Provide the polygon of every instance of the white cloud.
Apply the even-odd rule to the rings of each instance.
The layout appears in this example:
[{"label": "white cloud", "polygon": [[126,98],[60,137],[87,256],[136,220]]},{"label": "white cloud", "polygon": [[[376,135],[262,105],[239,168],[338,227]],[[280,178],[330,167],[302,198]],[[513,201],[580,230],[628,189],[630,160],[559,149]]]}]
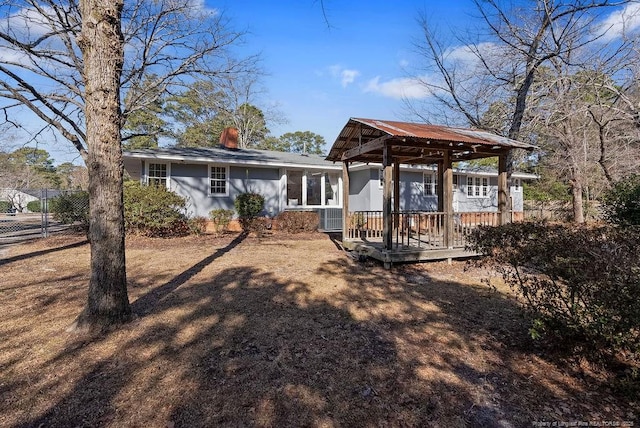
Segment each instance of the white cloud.
[{"label": "white cloud", "polygon": [[190,9],[198,11],[204,15],[215,16],[219,14],[219,10],[214,8],[208,7],[206,4],[205,0],[188,0],[187,4]]},{"label": "white cloud", "polygon": [[640,29],[640,4],[636,3],[629,4],[621,9],[611,13],[602,23],[598,28],[598,31],[604,33],[603,41],[610,41],[615,39],[624,35],[628,35],[636,30]]},{"label": "white cloud", "polygon": [[499,55],[499,48],[496,44],[489,42],[484,42],[473,46],[467,45],[456,46],[448,50],[445,54],[446,61],[453,62],[463,63],[467,65],[474,65],[478,63],[478,53],[485,58],[489,58],[495,55]]},{"label": "white cloud", "polygon": [[422,82],[422,78],[415,78],[411,77],[401,78],[396,78],[386,81],[381,82],[380,75],[374,78],[369,80],[364,88],[364,92],[368,92],[377,93],[387,97],[398,99],[406,98],[413,99],[418,99],[430,96],[430,91]]},{"label": "white cloud", "polygon": [[0,56],[4,62],[11,64],[29,64],[29,57],[25,54],[9,47],[4,46],[0,46]]},{"label": "white cloud", "polygon": [[58,26],[55,25],[55,20],[50,20],[49,17],[55,16],[55,12],[53,8],[49,6],[41,7],[41,11],[31,8],[24,8],[19,10],[15,13],[6,17],[4,21],[0,24],[0,29],[4,32],[12,32],[22,36],[28,36],[31,40],[54,31]]},{"label": "white cloud", "polygon": [[355,82],[356,78],[360,75],[360,71],[353,69],[347,69],[340,65],[332,65],[327,68],[330,74],[333,78],[340,79],[342,87],[346,87]]},{"label": "white cloud", "polygon": [[346,69],[341,71],[341,82],[343,87],[347,86],[355,81],[356,77],[360,75],[360,72],[356,70]]}]

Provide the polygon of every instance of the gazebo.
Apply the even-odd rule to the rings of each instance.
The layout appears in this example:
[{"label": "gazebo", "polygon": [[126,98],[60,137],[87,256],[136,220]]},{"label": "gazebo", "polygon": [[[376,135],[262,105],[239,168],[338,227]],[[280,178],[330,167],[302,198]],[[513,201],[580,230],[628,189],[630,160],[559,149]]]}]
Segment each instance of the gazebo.
[{"label": "gazebo", "polygon": [[[356,118],[351,118],[343,128],[330,150],[326,160],[343,163],[343,244],[345,248],[356,251],[382,261],[387,268],[398,262],[468,257],[471,253],[465,252],[465,236],[472,228],[482,224],[498,225],[510,222],[509,189],[507,173],[507,154],[514,149],[533,150],[535,146],[503,137],[484,131],[415,123]],[[498,206],[495,212],[453,213],[453,162],[498,156]],[[400,164],[407,165],[437,165],[437,192],[438,212],[400,210]],[[370,163],[381,164],[383,175],[383,194],[381,211],[349,211],[350,166],[355,163]]]}]

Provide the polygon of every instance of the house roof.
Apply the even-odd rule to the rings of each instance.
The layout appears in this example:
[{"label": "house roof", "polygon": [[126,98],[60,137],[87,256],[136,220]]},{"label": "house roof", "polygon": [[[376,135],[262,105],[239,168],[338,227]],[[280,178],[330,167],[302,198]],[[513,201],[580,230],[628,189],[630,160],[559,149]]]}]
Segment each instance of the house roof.
[{"label": "house roof", "polygon": [[[326,159],[332,161],[343,161],[380,162],[382,155],[382,144],[386,141],[393,146],[392,154],[400,163],[427,164],[436,162],[443,158],[443,151],[451,151],[453,161],[460,161],[495,156],[513,149],[536,149],[533,145],[496,135],[485,131],[436,125],[358,118],[351,118],[343,128],[333,145]],[[364,146],[375,140],[379,144]]]},{"label": "house roof", "polygon": [[232,149],[223,147],[203,148],[188,148],[168,147],[166,148],[144,149],[125,151],[123,155],[127,158],[152,159],[175,161],[187,161],[199,163],[220,163],[242,165],[269,166],[294,166],[310,168],[335,169],[342,168],[330,161],[325,160],[323,156],[310,154],[306,155],[296,153],[250,149]]},{"label": "house roof", "polygon": [[[294,153],[251,149],[231,149],[222,147],[208,148],[186,148],[168,147],[166,148],[142,149],[127,151],[123,154],[125,158],[154,160],[178,162],[207,163],[221,163],[235,165],[249,165],[267,167],[282,167],[293,166],[297,167],[340,170],[342,166],[317,155],[303,155]],[[490,176],[497,175],[497,170],[493,168],[457,168],[455,173],[486,175]],[[370,165],[360,163],[354,164],[353,170],[364,168],[379,168],[379,163],[374,162]],[[514,172],[514,177],[528,179],[534,179],[538,177],[534,174]],[[414,166],[419,170],[434,170],[433,166],[421,165]],[[411,166],[403,164],[402,170],[412,170]]]}]

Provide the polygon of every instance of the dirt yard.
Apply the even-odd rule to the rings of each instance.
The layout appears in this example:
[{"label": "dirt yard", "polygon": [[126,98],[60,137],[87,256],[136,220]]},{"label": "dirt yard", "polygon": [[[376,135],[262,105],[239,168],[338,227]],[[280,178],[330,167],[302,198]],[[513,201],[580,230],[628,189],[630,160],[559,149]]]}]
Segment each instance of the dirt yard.
[{"label": "dirt yard", "polygon": [[498,427],[571,426],[588,423],[612,426],[638,425],[638,403],[611,391],[611,376],[583,362],[566,360],[548,354],[528,340],[526,320],[506,289],[492,289],[480,282],[485,273],[475,269],[465,272],[463,263],[406,265],[387,272],[375,263],[352,261],[324,234],[298,236],[276,235],[261,239],[236,236],[169,239],[132,238],[127,243],[129,293],[136,319],[118,330],[92,339],[66,331],[84,304],[88,279],[89,246],[79,238],[54,238],[8,248],[0,260],[0,427],[93,427],[294,426],[327,427],[375,426]]}]

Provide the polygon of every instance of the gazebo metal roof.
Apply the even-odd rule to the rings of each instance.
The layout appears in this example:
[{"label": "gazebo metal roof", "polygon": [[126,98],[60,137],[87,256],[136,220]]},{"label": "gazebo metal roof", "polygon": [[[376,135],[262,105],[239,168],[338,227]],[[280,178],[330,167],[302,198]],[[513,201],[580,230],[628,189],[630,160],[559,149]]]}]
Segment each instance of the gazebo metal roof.
[{"label": "gazebo metal roof", "polygon": [[496,156],[516,148],[529,150],[536,149],[533,145],[503,137],[484,131],[470,129],[415,123],[357,118],[351,118],[343,128],[333,145],[326,159],[330,161],[341,161],[380,162],[384,144],[392,144],[392,157],[400,163],[419,164],[432,164],[443,159],[444,151],[450,151],[452,160],[459,161]]}]

